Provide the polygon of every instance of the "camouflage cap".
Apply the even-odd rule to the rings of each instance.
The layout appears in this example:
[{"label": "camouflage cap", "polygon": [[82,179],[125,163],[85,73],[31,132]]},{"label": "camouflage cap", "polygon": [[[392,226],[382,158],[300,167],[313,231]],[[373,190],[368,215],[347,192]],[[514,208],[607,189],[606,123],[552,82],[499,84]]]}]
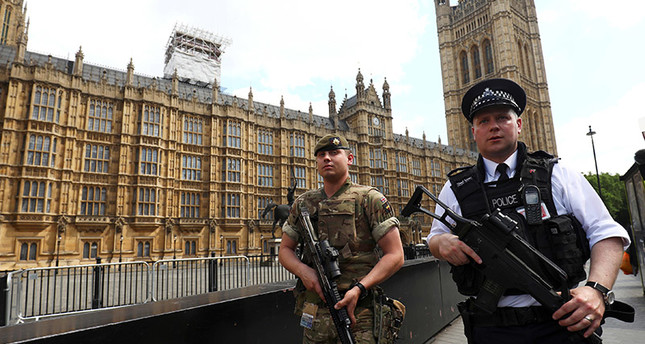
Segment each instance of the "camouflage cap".
[{"label": "camouflage cap", "polygon": [[327,151],[339,149],[343,149],[350,150],[349,145],[347,140],[343,137],[338,135],[332,134],[328,134],[319,140],[314,150],[315,156],[320,151]]}]

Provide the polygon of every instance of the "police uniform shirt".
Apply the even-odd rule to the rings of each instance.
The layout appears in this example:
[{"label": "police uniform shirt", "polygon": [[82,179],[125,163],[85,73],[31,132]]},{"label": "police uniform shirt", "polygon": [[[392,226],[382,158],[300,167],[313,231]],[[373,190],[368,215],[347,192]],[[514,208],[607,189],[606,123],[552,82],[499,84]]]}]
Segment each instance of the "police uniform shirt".
[{"label": "police uniform shirt", "polygon": [[[582,174],[564,166],[560,163],[556,163],[553,168],[552,177],[552,194],[558,215],[572,214],[580,221],[589,241],[590,247],[601,240],[613,237],[619,237],[623,239],[624,250],[629,246],[630,240],[626,231],[622,226],[614,221],[598,195]],[[497,307],[523,307],[539,305],[537,301],[529,295],[512,295],[501,297]],[[450,186],[450,181],[448,180],[441,191],[438,198],[456,213],[461,215],[461,208]],[[485,182],[491,182],[499,179],[499,173],[495,170],[498,164],[483,157],[486,173]],[[435,220],[432,225],[430,233],[427,238],[427,243],[435,235],[451,232],[448,228],[440,222]],[[510,179],[514,176],[517,165],[517,151],[504,162],[509,166],[508,173]],[[444,213],[443,209],[437,205],[435,213],[440,216]]]}]

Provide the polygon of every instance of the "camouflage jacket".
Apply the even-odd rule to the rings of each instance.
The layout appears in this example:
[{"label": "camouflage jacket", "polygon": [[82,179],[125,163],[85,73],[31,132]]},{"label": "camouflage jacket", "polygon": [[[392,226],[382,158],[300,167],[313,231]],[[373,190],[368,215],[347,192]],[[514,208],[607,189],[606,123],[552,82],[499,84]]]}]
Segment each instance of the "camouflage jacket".
[{"label": "camouflage jacket", "polygon": [[345,183],[332,197],[328,198],[322,188],[306,192],[297,198],[291,209],[290,215],[282,229],[285,234],[295,241],[299,241],[302,229],[299,222],[300,210],[304,205],[308,210],[319,240],[329,240],[330,244],[339,250],[339,264],[342,275],[338,281],[339,290],[347,290],[354,280],[359,280],[367,274],[378,262],[378,257],[375,251],[376,243],[394,226],[399,226],[399,222],[386,198],[376,188],[354,184],[348,179]]}]

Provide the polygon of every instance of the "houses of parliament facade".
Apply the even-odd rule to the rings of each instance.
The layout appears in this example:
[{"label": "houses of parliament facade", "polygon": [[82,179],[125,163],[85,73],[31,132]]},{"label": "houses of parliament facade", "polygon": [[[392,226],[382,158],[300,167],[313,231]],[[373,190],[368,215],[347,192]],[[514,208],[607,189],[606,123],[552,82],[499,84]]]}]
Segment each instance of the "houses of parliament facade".
[{"label": "houses of parliament facade", "polygon": [[[337,100],[333,88],[329,91],[328,116],[288,109],[282,100],[277,105],[254,102],[251,89],[246,100],[220,92],[217,79],[211,86],[187,83],[177,76],[152,78],[135,74],[132,60],[123,71],[83,63],[84,53],[80,48],[72,61],[27,51],[28,25],[23,0],[0,0],[0,270],[63,265],[91,264],[100,256],[103,262],[154,261],[162,259],[268,253],[278,242],[271,237],[272,219],[259,216],[269,203],[286,204],[287,190],[295,183],[297,195],[322,185],[312,148],[320,137],[333,132],[346,137],[356,158],[350,169],[351,181],[376,187],[386,195],[397,213],[407,202],[417,184],[439,193],[449,170],[476,162],[469,124],[458,111],[462,94],[473,84],[487,77],[505,77],[518,81],[527,91],[527,106],[521,138],[532,149],[541,149],[556,153],[548,91],[533,0],[466,0],[453,7],[449,1],[435,0],[449,145],[392,132],[391,91],[386,79],[380,87],[357,72],[355,95]],[[408,242],[418,243],[429,233],[430,221],[421,217],[401,221]],[[440,120],[440,109],[428,114]]]}]

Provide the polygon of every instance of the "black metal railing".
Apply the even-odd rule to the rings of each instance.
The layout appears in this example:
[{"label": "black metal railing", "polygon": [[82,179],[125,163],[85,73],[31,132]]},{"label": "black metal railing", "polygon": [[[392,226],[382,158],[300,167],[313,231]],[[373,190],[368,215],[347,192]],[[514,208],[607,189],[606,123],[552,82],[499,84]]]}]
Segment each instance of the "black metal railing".
[{"label": "black metal railing", "polygon": [[403,247],[404,251],[404,255],[406,260],[421,258],[431,257],[432,255],[427,245],[423,244],[412,244]]},{"label": "black metal railing", "polygon": [[90,311],[94,309],[116,307],[182,297],[222,290],[228,290],[252,285],[282,281],[295,278],[295,276],[282,267],[277,260],[277,255],[262,255],[258,256],[233,256],[160,260],[151,265],[146,262],[113,263],[101,264],[99,257],[96,264],[27,269],[10,272],[0,279],[5,300],[1,306],[3,314],[0,318],[0,325],[11,324],[53,316]]},{"label": "black metal railing", "polygon": [[[151,264],[144,262],[111,263],[101,264],[99,257],[96,264],[27,269],[10,272],[0,279],[0,290],[6,291],[0,298],[0,311],[4,312],[0,318],[0,325],[13,324],[47,317],[150,302],[268,283],[278,282],[296,278],[293,274],[282,267],[276,254],[271,255],[214,257],[161,260]],[[406,260],[431,256],[427,246],[419,244],[404,247]]]},{"label": "black metal railing", "polygon": [[143,303],[147,301],[147,293],[150,266],[144,262],[100,264],[99,258],[97,264],[27,269],[9,273],[6,280],[7,300],[7,320],[14,319],[16,323],[29,319],[35,319],[55,315],[80,312],[94,309]]}]

